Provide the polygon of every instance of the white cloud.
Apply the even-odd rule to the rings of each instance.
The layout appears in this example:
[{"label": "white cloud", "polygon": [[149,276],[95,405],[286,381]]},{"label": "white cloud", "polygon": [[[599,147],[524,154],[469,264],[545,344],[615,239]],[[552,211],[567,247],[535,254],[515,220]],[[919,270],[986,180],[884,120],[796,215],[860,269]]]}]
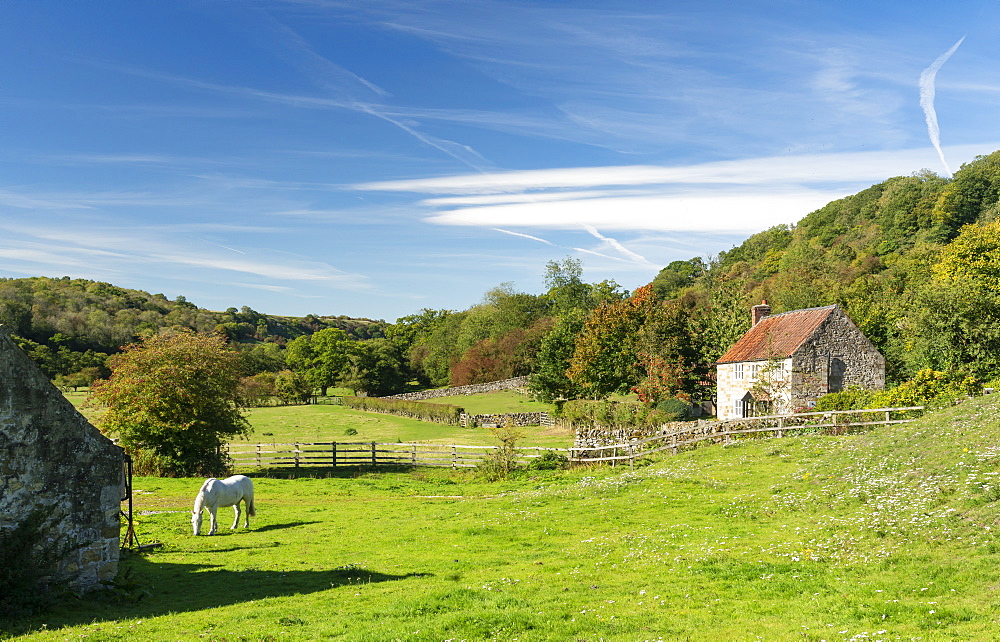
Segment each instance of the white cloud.
[{"label": "white cloud", "polygon": [[797,193],[781,194],[743,194],[682,196],[608,198],[515,204],[457,209],[430,215],[427,220],[434,224],[497,227],[550,228],[569,230],[589,226],[596,228],[624,230],[695,231],[715,231],[719,230],[753,232],[781,223],[793,223],[805,214],[844,194],[803,190]]},{"label": "white cloud", "polygon": [[[477,226],[506,230],[513,228],[592,230],[753,233],[777,224],[792,223],[825,204],[893,176],[908,175],[935,163],[933,150],[924,148],[896,151],[790,155],[669,167],[650,165],[568,168],[469,174],[410,180],[371,182],[352,186],[355,190],[423,193],[428,196],[418,203],[429,210],[426,221],[442,225]],[[953,154],[968,158],[997,149],[996,143],[950,147]],[[615,248],[633,260],[645,260],[623,247]],[[611,240],[595,235],[613,247]]]}]

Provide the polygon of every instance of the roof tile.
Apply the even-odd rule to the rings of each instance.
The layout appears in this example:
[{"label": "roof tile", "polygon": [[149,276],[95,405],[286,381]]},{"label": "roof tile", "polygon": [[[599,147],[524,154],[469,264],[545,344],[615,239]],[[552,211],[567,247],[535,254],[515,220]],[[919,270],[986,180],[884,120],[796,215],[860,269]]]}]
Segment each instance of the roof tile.
[{"label": "roof tile", "polygon": [[765,317],[740,338],[717,362],[726,363],[763,360],[775,358],[788,358],[806,341],[838,306],[833,306],[796,310]]}]

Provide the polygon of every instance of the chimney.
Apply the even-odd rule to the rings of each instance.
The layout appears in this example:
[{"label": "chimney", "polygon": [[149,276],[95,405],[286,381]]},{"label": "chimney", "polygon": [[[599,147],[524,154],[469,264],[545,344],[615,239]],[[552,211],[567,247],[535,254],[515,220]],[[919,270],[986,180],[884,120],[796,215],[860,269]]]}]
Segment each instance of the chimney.
[{"label": "chimney", "polygon": [[752,325],[754,326],[764,318],[770,315],[771,309],[766,300],[762,300],[762,303],[751,308],[752,320]]}]

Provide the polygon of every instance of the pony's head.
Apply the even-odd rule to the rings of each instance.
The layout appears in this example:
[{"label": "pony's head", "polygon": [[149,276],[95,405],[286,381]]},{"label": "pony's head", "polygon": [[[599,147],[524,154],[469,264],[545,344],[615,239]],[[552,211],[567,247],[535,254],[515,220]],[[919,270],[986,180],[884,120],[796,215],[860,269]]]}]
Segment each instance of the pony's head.
[{"label": "pony's head", "polygon": [[200,533],[200,529],[202,524],[202,513],[201,509],[196,511],[192,511],[191,519],[193,531],[193,535],[197,537]]}]

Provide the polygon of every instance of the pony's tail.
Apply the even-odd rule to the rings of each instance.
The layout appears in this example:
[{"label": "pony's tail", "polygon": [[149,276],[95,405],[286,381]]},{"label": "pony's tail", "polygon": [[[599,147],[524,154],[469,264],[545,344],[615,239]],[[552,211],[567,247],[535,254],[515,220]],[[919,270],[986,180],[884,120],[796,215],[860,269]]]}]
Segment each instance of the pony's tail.
[{"label": "pony's tail", "polygon": [[252,496],[247,503],[246,507],[247,513],[249,517],[255,517],[256,514],[255,509],[255,504]]}]

